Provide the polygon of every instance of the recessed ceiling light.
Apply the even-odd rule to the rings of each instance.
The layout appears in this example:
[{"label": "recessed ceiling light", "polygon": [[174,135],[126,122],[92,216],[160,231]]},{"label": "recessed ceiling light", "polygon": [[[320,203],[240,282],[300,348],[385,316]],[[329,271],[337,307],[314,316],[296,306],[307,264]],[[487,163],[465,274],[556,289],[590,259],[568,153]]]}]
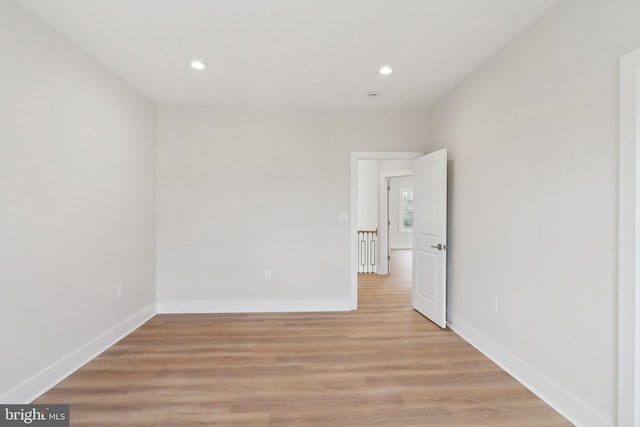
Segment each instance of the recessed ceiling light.
[{"label": "recessed ceiling light", "polygon": [[199,60],[194,60],[190,62],[190,66],[195,69],[198,70],[203,70],[206,68],[206,64]]},{"label": "recessed ceiling light", "polygon": [[382,75],[388,75],[392,73],[393,71],[394,70],[390,67],[388,66],[384,66],[379,69],[379,73]]}]

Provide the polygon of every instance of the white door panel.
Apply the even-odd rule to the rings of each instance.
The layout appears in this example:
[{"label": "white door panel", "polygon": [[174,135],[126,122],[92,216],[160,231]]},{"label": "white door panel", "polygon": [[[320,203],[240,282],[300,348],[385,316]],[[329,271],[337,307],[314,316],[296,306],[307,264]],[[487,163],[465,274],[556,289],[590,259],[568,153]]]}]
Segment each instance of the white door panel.
[{"label": "white door panel", "polygon": [[443,149],[414,160],[414,222],[413,226],[414,246],[413,279],[413,293],[412,302],[415,309],[441,327],[446,328],[446,214],[447,192],[447,150]]},{"label": "white door panel", "polygon": [[437,170],[434,166],[428,163],[427,170],[419,177],[422,181],[420,188],[421,193],[418,198],[417,208],[420,213],[420,218],[418,218],[418,231],[422,237],[438,238],[438,208],[437,203],[432,203],[435,199],[437,202],[438,190],[437,185],[438,181]]},{"label": "white door panel", "polygon": [[426,299],[431,303],[437,303],[437,290],[434,285],[437,280],[437,255],[426,251],[419,250],[416,251],[416,255],[418,266],[417,271],[419,275],[416,282],[418,296]]}]

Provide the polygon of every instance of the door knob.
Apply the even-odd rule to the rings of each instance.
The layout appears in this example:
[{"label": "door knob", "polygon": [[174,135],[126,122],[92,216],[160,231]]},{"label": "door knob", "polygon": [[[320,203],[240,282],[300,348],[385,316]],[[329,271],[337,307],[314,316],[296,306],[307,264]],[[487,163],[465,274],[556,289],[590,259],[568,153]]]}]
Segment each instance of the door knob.
[{"label": "door knob", "polygon": [[446,250],[446,245],[440,244],[436,245],[431,245],[430,247],[440,250]]}]

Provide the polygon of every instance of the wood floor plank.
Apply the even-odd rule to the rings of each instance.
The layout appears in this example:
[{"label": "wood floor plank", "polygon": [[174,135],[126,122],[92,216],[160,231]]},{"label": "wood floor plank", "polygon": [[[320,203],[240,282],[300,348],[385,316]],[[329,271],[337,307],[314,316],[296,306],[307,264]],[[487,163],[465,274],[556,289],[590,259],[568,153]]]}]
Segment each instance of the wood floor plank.
[{"label": "wood floor plank", "polygon": [[540,426],[559,427],[572,425],[453,332],[439,328],[411,308],[410,251],[393,251],[390,276],[364,275],[359,278],[359,310],[348,313],[212,314],[158,315],[38,399],[35,403],[70,403],[72,426],[309,426]]}]

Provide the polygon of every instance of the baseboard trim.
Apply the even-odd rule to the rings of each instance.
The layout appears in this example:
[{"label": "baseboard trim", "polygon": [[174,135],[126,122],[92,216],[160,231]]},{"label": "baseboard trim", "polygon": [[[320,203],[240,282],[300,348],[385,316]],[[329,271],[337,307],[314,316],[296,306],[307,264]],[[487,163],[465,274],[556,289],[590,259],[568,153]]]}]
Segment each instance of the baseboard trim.
[{"label": "baseboard trim", "polygon": [[253,313],[306,312],[324,312],[347,311],[351,311],[350,301],[349,297],[342,299],[294,299],[272,300],[211,300],[171,301],[158,301],[158,313],[165,314],[190,313]]},{"label": "baseboard trim", "polygon": [[156,304],[152,303],[140,310],[105,332],[33,376],[0,397],[0,402],[7,404],[26,404],[33,401],[113,345],[142,325],[156,314]]},{"label": "baseboard trim", "polygon": [[572,394],[501,346],[460,318],[447,311],[449,328],[490,359],[564,417],[576,426],[592,426],[615,427],[615,423],[605,417]]}]

